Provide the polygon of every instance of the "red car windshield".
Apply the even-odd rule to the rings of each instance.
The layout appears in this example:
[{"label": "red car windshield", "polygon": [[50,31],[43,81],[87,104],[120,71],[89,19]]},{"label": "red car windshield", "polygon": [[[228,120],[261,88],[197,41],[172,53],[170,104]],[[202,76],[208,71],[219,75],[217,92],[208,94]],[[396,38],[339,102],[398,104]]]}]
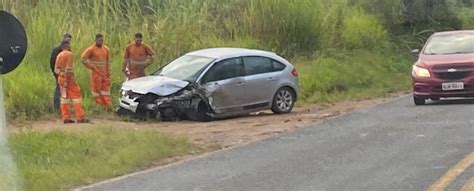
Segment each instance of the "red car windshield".
[{"label": "red car windshield", "polygon": [[474,34],[454,34],[452,35],[443,35],[433,36],[428,42],[424,51],[424,54],[430,55],[441,54],[459,54],[474,53]]}]

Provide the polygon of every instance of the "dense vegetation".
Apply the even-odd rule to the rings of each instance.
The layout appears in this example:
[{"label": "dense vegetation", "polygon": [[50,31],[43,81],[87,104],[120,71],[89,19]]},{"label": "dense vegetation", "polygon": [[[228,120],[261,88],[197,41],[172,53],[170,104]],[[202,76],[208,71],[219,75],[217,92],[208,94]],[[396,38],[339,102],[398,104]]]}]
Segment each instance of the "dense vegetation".
[{"label": "dense vegetation", "polygon": [[[140,30],[145,36],[145,42],[153,47],[159,55],[149,72],[190,50],[217,46],[255,48],[274,51],[292,61],[299,71],[301,83],[300,103],[324,102],[345,99],[357,99],[383,95],[388,92],[403,90],[409,87],[410,69],[414,59],[408,54],[410,49],[420,47],[433,31],[460,29],[474,29],[474,0],[80,0],[0,0],[0,9],[10,11],[22,21],[26,28],[29,39],[29,49],[23,64],[15,71],[5,76],[3,80],[8,118],[20,121],[24,119],[36,119],[52,112],[52,96],[54,81],[49,68],[50,49],[58,45],[63,33],[68,32],[73,35],[73,51],[76,56],[75,68],[77,77],[82,88],[85,106],[89,115],[100,113],[106,115],[93,105],[89,89],[88,73],[79,61],[79,56],[84,49],[92,44],[96,33],[103,33],[113,55],[113,95],[117,97],[119,88],[124,79],[121,70],[123,50],[128,43],[132,42],[134,33]],[[24,183],[24,190],[56,190],[92,182],[102,178],[119,175],[154,164],[164,158],[186,154],[194,147],[182,139],[173,138],[146,130],[137,130],[98,126],[87,129],[44,132],[24,132],[11,134],[9,144]],[[0,191],[11,178],[9,172],[0,171]],[[0,159],[4,169],[13,168],[10,162],[2,161],[7,155]],[[0,153],[9,153],[4,144],[0,138]]]},{"label": "dense vegetation", "polygon": [[190,50],[218,46],[256,48],[274,51],[290,60],[297,65],[301,76],[302,102],[330,101],[337,98],[367,97],[407,88],[412,59],[405,53],[411,48],[418,48],[433,31],[469,28],[474,28],[474,9],[472,0],[320,0],[116,0],[0,0],[0,8],[10,11],[21,19],[26,27],[29,38],[29,47],[28,54],[22,66],[16,71],[5,77],[6,106],[12,118],[36,118],[51,111],[53,79],[48,67],[48,61],[51,48],[57,45],[63,32],[70,32],[73,36],[73,50],[76,56],[76,71],[83,93],[86,107],[89,112],[95,112],[89,90],[88,74],[79,61],[79,55],[88,46],[92,44],[96,33],[103,33],[106,37],[106,44],[110,47],[113,54],[113,89],[115,97],[124,78],[120,71],[124,46],[132,41],[133,34],[138,31],[144,33],[146,43],[150,44],[158,53],[157,62],[149,69],[149,73],[174,58]]}]

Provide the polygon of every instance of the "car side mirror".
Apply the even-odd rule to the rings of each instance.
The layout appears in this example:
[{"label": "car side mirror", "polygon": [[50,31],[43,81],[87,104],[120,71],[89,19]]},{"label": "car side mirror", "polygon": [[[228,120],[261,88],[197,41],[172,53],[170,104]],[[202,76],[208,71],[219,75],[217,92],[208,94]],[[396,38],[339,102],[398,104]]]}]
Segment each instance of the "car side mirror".
[{"label": "car side mirror", "polygon": [[411,54],[416,57],[418,57],[420,53],[420,50],[418,49],[413,49],[412,51],[411,49]]}]

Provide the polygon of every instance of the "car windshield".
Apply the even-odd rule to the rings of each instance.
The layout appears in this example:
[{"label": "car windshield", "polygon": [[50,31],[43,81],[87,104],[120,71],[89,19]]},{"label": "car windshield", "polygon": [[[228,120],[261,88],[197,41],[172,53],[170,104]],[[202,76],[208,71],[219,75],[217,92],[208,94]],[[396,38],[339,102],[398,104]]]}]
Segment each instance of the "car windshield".
[{"label": "car windshield", "polygon": [[457,34],[455,35],[445,35],[435,36],[430,39],[424,51],[424,54],[432,55],[435,54],[457,54],[474,53],[474,34]]},{"label": "car windshield", "polygon": [[155,75],[164,76],[184,81],[195,82],[204,69],[211,63],[214,59],[206,57],[190,55],[184,55],[165,66],[155,73]]}]

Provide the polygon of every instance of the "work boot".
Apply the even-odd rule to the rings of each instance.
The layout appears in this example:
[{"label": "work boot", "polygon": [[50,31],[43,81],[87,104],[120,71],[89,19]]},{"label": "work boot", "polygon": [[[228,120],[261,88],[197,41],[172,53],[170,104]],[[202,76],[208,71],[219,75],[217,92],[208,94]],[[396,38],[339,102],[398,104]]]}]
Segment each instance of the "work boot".
[{"label": "work boot", "polygon": [[75,121],[70,119],[67,119],[63,121],[64,124],[68,124],[75,123]]},{"label": "work boot", "polygon": [[90,120],[88,119],[84,119],[86,118],[77,120],[77,123],[90,123]]}]

